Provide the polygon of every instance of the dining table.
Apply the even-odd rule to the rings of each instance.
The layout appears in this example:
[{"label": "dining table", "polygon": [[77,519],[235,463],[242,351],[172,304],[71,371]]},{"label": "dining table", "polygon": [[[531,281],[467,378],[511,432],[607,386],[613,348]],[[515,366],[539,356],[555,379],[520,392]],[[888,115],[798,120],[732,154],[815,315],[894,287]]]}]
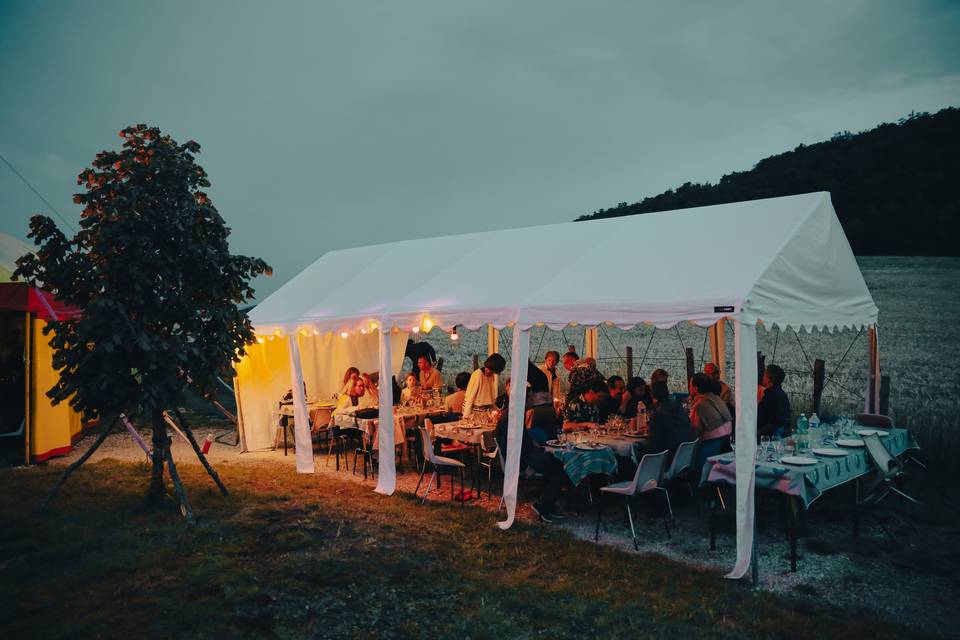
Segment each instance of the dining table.
[{"label": "dining table", "polygon": [[[878,430],[861,425],[854,425],[852,434],[836,439],[826,430],[819,428],[809,430],[809,438],[821,444],[795,456],[779,455],[768,452],[759,453],[755,465],[755,487],[759,490],[767,490],[782,494],[789,503],[788,522],[790,549],[791,571],[796,571],[797,553],[797,518],[800,511],[805,511],[826,492],[850,483],[855,486],[854,521],[854,536],[859,535],[860,480],[876,468],[859,436],[872,432],[878,433],[883,444],[894,458],[910,449],[919,447],[909,430],[898,428]],[[736,486],[736,463],[734,451],[707,458],[701,471],[701,485]],[[711,509],[711,549],[715,549],[715,517]]]}]

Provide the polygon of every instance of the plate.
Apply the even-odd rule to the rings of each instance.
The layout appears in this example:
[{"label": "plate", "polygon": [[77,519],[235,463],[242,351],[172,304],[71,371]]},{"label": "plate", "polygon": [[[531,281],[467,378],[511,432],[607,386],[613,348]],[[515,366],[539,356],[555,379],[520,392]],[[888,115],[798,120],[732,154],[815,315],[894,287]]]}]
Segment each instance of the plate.
[{"label": "plate", "polygon": [[815,454],[823,456],[834,457],[842,457],[848,455],[848,452],[841,449],[835,448],[815,448],[811,450]]},{"label": "plate", "polygon": [[800,466],[817,465],[817,460],[811,458],[800,456],[786,456],[780,459],[781,463]]},{"label": "plate", "polygon": [[585,443],[581,443],[576,445],[576,449],[588,451],[595,451],[600,450],[606,448],[605,445],[599,444]]},{"label": "plate", "polygon": [[632,438],[636,438],[638,439],[646,437],[647,436],[637,433],[624,433],[623,435],[626,437]]},{"label": "plate", "polygon": [[851,447],[865,447],[863,440],[859,439],[845,438],[847,439],[839,439],[835,442],[838,446]]},{"label": "plate", "polygon": [[557,447],[561,447],[565,446],[558,440],[555,439],[551,440],[547,440],[545,443],[546,446]]},{"label": "plate", "polygon": [[882,437],[889,435],[889,431],[874,429],[860,429],[855,432],[862,437],[875,434]]}]

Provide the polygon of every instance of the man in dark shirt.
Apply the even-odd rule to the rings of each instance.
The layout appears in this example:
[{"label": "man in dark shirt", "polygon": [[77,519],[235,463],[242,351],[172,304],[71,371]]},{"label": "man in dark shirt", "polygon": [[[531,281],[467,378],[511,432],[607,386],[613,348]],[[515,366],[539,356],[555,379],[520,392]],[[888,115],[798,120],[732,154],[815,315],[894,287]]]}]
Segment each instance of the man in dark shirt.
[{"label": "man in dark shirt", "polygon": [[668,450],[668,461],[672,459],[674,454],[681,443],[691,441],[695,439],[688,415],[681,405],[672,398],[665,382],[660,381],[651,384],[651,392],[654,403],[654,409],[649,421],[649,434],[646,447],[647,453],[657,453]]},{"label": "man in dark shirt", "polygon": [[762,385],[764,389],[762,398],[758,404],[757,419],[757,436],[765,436],[782,437],[790,435],[791,431],[790,419],[791,413],[790,401],[781,386],[786,376],[783,369],[776,365],[770,365],[765,368]]}]

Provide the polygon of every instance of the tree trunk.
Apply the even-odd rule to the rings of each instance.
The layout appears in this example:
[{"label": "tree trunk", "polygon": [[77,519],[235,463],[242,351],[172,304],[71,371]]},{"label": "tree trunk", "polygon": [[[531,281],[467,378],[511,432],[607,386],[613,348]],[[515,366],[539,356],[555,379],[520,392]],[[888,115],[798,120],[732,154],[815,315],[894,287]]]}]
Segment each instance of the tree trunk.
[{"label": "tree trunk", "polygon": [[69,476],[87,460],[99,447],[105,440],[112,430],[116,422],[116,417],[109,420],[104,420],[101,432],[97,439],[83,455],[66,469],[61,475],[52,489],[38,509],[38,513],[46,510],[49,504],[56,495]]},{"label": "tree trunk", "polygon": [[196,455],[224,496],[228,496],[229,494],[227,489],[220,479],[216,472],[209,463],[197,442],[193,433],[179,409],[173,409],[180,424],[193,448]]},{"label": "tree trunk", "polygon": [[161,410],[153,410],[151,414],[153,435],[152,440],[153,447],[152,456],[152,468],[151,481],[147,496],[149,501],[160,501],[166,494],[166,489],[164,481],[164,464],[166,460],[166,452],[170,445],[165,422]]}]

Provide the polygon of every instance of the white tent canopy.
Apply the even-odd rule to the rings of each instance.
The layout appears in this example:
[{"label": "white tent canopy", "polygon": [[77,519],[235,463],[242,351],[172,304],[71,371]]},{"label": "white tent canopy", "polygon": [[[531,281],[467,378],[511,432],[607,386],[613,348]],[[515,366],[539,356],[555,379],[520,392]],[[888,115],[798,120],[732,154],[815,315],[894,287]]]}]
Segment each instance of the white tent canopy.
[{"label": "white tent canopy", "polygon": [[[753,533],[753,463],[756,429],[756,322],[798,329],[858,328],[875,324],[878,313],[826,192],[624,217],[407,241],[329,252],[254,308],[251,318],[258,333],[297,336],[301,331],[347,335],[373,330],[381,336],[381,380],[389,380],[391,365],[389,332],[393,327],[405,331],[427,319],[447,331],[458,324],[474,330],[484,324],[514,327],[511,379],[526,379],[530,326],[542,324],[558,329],[570,323],[592,326],[607,322],[626,329],[642,322],[666,328],[685,320],[708,326],[725,317],[736,321],[737,459],[738,563],[731,576],[743,576],[749,567]],[[515,393],[510,402],[510,443],[504,491],[509,517],[501,526],[511,526],[515,510],[523,397]],[[381,429],[381,475],[377,490],[388,494],[394,491],[392,430]],[[291,340],[292,389],[302,392],[302,387],[297,340]],[[381,423],[393,421],[390,385],[381,384]],[[614,278],[609,275],[643,272],[644,278]],[[297,438],[298,447],[309,447],[309,434]],[[306,408],[294,398],[305,418]],[[635,291],[623,286],[635,281]]]}]

